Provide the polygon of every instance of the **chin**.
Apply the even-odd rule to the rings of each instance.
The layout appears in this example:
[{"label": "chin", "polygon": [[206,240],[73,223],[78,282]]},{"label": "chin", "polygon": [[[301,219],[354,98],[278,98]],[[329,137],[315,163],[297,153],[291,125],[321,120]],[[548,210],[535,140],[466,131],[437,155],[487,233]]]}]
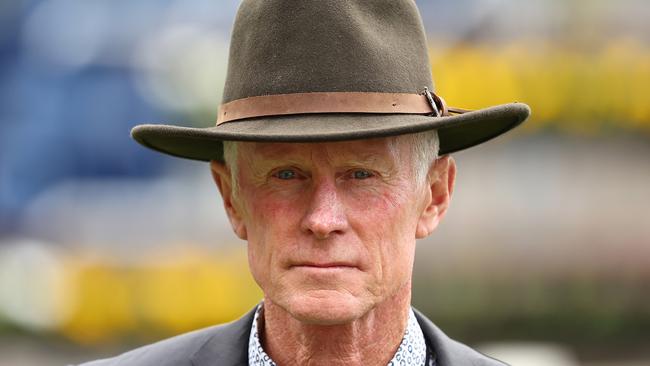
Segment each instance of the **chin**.
[{"label": "chin", "polygon": [[292,317],[304,323],[316,325],[337,325],[349,323],[363,317],[372,307],[349,293],[342,293],[338,291],[328,290],[319,290],[317,291],[311,291],[305,294],[294,295],[287,299],[286,303],[281,305]]}]

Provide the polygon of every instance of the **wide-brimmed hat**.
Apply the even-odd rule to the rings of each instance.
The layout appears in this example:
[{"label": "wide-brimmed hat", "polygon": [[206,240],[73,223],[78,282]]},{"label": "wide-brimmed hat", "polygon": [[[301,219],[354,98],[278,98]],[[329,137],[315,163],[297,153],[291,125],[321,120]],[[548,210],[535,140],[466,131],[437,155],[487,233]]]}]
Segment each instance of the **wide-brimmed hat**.
[{"label": "wide-brimmed hat", "polygon": [[131,131],[133,138],[144,146],[174,156],[205,161],[222,159],[222,141],[315,142],[373,138],[433,130],[438,130],[441,155],[467,148],[491,139],[517,126],[529,116],[530,108],[522,103],[510,103],[472,111],[447,107],[443,99],[434,92],[426,39],[420,15],[413,0],[243,0],[239,8],[232,33],[228,68],[223,100],[215,127],[197,128],[155,124],[138,125]]}]

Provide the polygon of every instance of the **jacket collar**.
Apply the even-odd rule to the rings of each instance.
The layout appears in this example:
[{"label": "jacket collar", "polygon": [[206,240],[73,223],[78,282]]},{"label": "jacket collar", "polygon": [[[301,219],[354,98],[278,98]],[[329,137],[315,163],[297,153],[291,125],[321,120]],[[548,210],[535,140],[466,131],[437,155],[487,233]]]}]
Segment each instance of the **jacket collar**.
[{"label": "jacket collar", "polygon": [[216,328],[214,333],[197,351],[191,358],[192,366],[211,366],[215,365],[242,366],[248,366],[248,344],[255,308],[254,308],[239,319]]}]

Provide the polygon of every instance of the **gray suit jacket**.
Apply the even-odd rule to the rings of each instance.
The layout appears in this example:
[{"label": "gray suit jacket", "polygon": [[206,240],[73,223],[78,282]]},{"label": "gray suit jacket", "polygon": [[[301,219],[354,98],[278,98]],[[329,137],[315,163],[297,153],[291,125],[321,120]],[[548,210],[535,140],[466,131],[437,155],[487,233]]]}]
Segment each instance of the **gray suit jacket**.
[{"label": "gray suit jacket", "polygon": [[[136,349],[113,358],[86,363],[80,366],[244,366],[248,365],[248,344],[254,309],[240,319],[226,324],[207,328],[178,336]],[[416,310],[415,313],[425,337],[436,354],[437,366],[502,366],[506,364],[483,355],[464,345],[449,338],[427,318]]]}]

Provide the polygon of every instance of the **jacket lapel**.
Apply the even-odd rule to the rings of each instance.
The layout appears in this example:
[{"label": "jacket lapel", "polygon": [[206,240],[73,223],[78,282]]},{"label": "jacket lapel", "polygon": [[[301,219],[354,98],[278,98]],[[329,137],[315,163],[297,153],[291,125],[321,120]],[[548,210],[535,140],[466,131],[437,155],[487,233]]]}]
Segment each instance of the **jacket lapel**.
[{"label": "jacket lapel", "polygon": [[239,319],[215,328],[214,333],[199,349],[191,358],[192,366],[213,366],[217,365],[230,366],[248,366],[248,344],[255,308]]},{"label": "jacket lapel", "polygon": [[463,344],[451,339],[445,334],[426,317],[416,309],[414,309],[415,314],[419,324],[428,342],[436,356],[436,366],[476,365],[487,366],[496,365],[505,365],[505,364],[482,354]]}]

